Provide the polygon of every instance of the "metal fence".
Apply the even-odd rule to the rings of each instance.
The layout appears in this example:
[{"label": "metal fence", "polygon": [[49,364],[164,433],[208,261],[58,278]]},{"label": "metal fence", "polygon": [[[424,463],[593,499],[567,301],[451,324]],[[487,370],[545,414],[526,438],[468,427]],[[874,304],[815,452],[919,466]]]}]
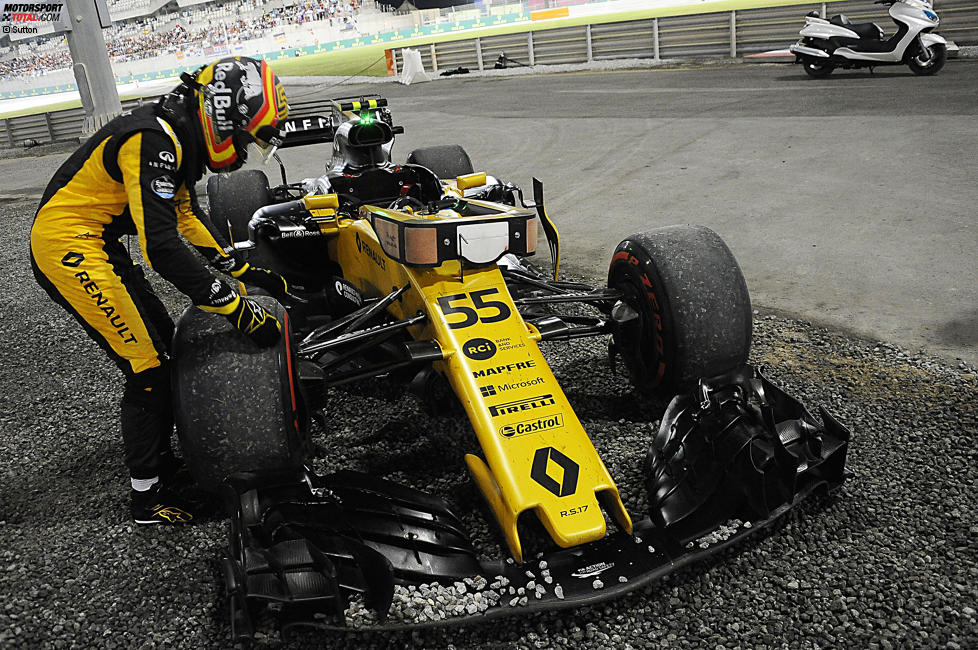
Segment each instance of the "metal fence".
[{"label": "metal fence", "polygon": [[[819,3],[657,18],[552,29],[543,29],[522,33],[430,43],[418,46],[425,68],[436,72],[462,67],[481,70],[493,67],[500,54],[525,65],[553,63],[581,63],[611,59],[634,58],[675,58],[705,56],[727,56],[736,57],[785,48],[797,40],[805,13],[813,9],[832,15],[844,12],[853,22],[878,22],[889,34],[895,29],[884,8],[867,0],[845,0],[840,2]],[[941,16],[940,34],[959,44],[978,44],[978,4],[973,0],[939,0],[935,5]],[[395,59],[399,70],[402,63],[399,49]]]},{"label": "metal fence", "polygon": [[[547,29],[502,35],[437,42],[417,46],[426,69],[437,72],[462,67],[481,70],[493,67],[500,55],[527,65],[577,63],[626,58],[677,58],[703,56],[742,56],[786,47],[797,39],[806,12],[817,8],[823,15],[844,13],[854,22],[879,22],[888,33],[894,29],[883,8],[866,0],[845,0],[840,2],[820,3],[658,18]],[[0,142],[9,147],[23,146],[26,141],[42,143],[76,140],[81,136],[84,120],[83,109],[77,108],[36,115],[1,119]],[[937,0],[936,7],[941,17],[940,34],[959,44],[978,44],[978,4],[973,0]],[[397,69],[402,66],[401,51],[394,50]],[[124,102],[124,108],[135,106],[143,100]]]},{"label": "metal fence", "polygon": [[[4,145],[9,148],[68,141],[77,141],[82,134],[86,115],[81,107],[38,114],[1,119],[0,138]],[[142,99],[122,101],[123,110],[143,104]]]}]

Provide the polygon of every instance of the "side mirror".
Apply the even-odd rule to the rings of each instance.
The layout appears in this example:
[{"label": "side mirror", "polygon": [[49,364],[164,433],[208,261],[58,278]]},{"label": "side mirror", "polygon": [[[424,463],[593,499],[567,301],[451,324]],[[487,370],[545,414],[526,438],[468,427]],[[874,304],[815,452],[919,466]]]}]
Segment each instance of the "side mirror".
[{"label": "side mirror", "polygon": [[301,199],[304,206],[307,210],[336,209],[340,206],[337,194],[326,194],[324,195],[319,195],[307,196]]},{"label": "side mirror", "polygon": [[487,182],[487,176],[485,172],[480,172],[456,177],[456,183],[459,190],[463,191],[470,188],[484,186]]}]

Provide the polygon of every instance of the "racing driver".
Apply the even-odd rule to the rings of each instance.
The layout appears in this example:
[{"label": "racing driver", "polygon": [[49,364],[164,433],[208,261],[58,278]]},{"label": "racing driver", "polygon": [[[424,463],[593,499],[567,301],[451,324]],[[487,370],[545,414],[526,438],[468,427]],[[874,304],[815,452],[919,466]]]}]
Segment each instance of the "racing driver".
[{"label": "racing driver", "polygon": [[199,207],[193,187],[207,168],[214,172],[229,172],[243,165],[250,142],[268,148],[280,146],[283,135],[276,125],[287,116],[288,106],[283,87],[266,62],[243,57],[227,57],[182,76],[182,84],[157,102],[124,113],[105,125],[60,167],[46,188],[30,232],[30,253],[35,278],[53,299],[71,314],[126,375],[121,404],[121,425],[125,462],[131,478],[131,514],[137,524],[170,524],[191,521],[197,507],[174,490],[174,476],[183,466],[170,449],[173,426],[168,350],[174,331],[172,319],[120,239],[123,234],[136,234],[143,257],[153,269],[203,310],[223,315],[258,346],[273,346],[280,337],[280,323],[257,303],[237,292],[229,281],[210,273],[180,235],[217,270],[264,290],[283,301],[289,289],[281,276],[242,261]]}]

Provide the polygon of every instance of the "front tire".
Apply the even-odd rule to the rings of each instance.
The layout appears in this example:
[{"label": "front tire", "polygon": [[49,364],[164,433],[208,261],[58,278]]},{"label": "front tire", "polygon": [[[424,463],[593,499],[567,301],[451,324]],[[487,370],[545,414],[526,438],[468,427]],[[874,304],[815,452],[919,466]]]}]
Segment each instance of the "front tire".
[{"label": "front tire", "polygon": [[947,58],[947,50],[945,44],[935,44],[921,48],[919,43],[917,47],[907,60],[908,65],[913,73],[920,76],[930,76],[935,74],[942,69],[946,62]]},{"label": "front tire", "polygon": [[218,493],[226,477],[235,472],[262,469],[299,469],[306,459],[309,445],[300,407],[300,400],[288,317],[281,305],[271,298],[259,297],[258,301],[282,324],[283,336],[275,347],[261,349],[220,315],[211,314],[192,306],[179,319],[174,340],[174,409],[177,432],[189,470],[199,485],[209,492]]},{"label": "front tire", "polygon": [[802,63],[805,72],[812,78],[824,78],[831,74],[836,67],[827,63],[819,63],[807,60]]},{"label": "front tire", "polygon": [[700,378],[715,376],[739,366],[747,361],[752,335],[752,309],[745,280],[731,251],[716,233],[704,226],[682,225],[662,228],[635,234],[622,241],[615,250],[609,271],[608,287],[621,290],[624,295],[612,312],[616,327],[614,342],[628,369],[633,385],[640,390],[658,392],[669,396],[694,386]]},{"label": "front tire", "polygon": [[[227,228],[233,242],[242,242],[249,240],[248,225],[256,210],[274,203],[267,176],[263,171],[250,169],[234,172],[226,176],[216,175],[208,179],[207,188],[211,219],[217,228]],[[272,270],[284,276],[293,289],[317,293],[322,287],[322,278],[337,273],[332,269],[324,270],[323,260],[328,260],[325,238],[285,242],[273,242],[261,236],[256,236],[255,247],[243,252],[242,257],[253,266]],[[247,286],[246,291],[250,296],[262,293],[257,287]]]},{"label": "front tire", "polygon": [[270,188],[267,176],[263,171],[251,169],[234,172],[226,176],[222,175],[211,176],[207,182],[207,192],[211,221],[219,228],[226,228],[230,235],[233,243],[248,241],[248,224],[255,211],[272,203]]}]

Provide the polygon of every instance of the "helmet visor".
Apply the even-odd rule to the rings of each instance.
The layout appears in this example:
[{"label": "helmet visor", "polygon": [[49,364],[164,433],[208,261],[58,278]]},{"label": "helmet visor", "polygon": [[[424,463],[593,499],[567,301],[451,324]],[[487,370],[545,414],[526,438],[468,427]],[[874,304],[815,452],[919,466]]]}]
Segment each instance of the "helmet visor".
[{"label": "helmet visor", "polygon": [[264,125],[258,128],[253,140],[256,145],[262,152],[262,155],[266,163],[275,154],[278,148],[284,143],[285,133],[277,127],[269,125]]}]

